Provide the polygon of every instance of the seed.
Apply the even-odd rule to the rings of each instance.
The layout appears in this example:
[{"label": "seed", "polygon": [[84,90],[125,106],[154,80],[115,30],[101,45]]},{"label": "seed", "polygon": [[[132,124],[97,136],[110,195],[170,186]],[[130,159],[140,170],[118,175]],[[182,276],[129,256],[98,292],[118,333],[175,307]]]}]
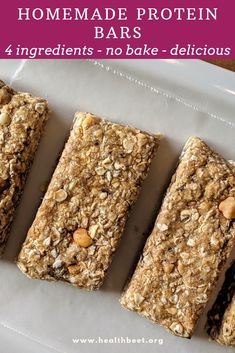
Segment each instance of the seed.
[{"label": "seed", "polygon": [[112,175],[110,171],[107,171],[106,173],[106,177],[109,182],[111,182],[112,178]]},{"label": "seed", "polygon": [[108,195],[107,192],[101,192],[99,196],[101,198],[99,199],[103,199],[102,200],[107,198]]},{"label": "seed", "polygon": [[83,228],[78,228],[73,234],[73,238],[75,242],[76,243],[80,246],[85,248],[88,247],[93,244],[93,240],[92,239],[88,234],[87,230]]},{"label": "seed", "polygon": [[54,195],[54,197],[57,202],[63,202],[67,197],[68,196],[65,190],[63,189],[59,189],[61,190],[56,191]]},{"label": "seed", "polygon": [[180,215],[180,219],[181,221],[186,223],[187,222],[190,220],[191,216],[191,214],[189,210],[184,210],[182,211],[181,211]]},{"label": "seed", "polygon": [[10,123],[11,119],[10,115],[8,113],[4,112],[0,114],[0,125],[8,125]]},{"label": "seed", "polygon": [[53,266],[52,267],[56,269],[61,267],[63,263],[61,259],[57,258],[53,264]]},{"label": "seed", "polygon": [[93,238],[94,238],[96,234],[98,229],[98,225],[93,225],[89,227],[89,233],[92,239]]},{"label": "seed", "polygon": [[96,169],[96,173],[101,176],[105,174],[106,173],[106,169],[101,167],[97,167]]},{"label": "seed", "polygon": [[110,158],[111,157],[109,157],[105,158],[102,162],[102,163],[105,167],[110,166],[111,162],[112,162]]},{"label": "seed", "polygon": [[43,243],[45,246],[49,246],[51,242],[51,241],[50,237],[47,237],[43,242]]}]

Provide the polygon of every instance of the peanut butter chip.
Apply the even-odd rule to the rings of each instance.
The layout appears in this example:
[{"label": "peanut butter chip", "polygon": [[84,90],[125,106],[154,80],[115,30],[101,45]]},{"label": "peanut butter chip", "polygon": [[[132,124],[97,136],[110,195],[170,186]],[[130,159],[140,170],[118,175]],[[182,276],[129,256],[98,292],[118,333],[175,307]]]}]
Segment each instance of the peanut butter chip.
[{"label": "peanut butter chip", "polygon": [[228,197],[228,198],[221,202],[219,206],[219,210],[223,213],[224,217],[229,220],[235,219],[235,197]]},{"label": "peanut butter chip", "polygon": [[80,228],[76,230],[73,235],[73,238],[76,244],[77,243],[79,246],[84,247],[88,247],[93,244],[93,240],[92,239],[88,234],[87,230],[83,228]]}]

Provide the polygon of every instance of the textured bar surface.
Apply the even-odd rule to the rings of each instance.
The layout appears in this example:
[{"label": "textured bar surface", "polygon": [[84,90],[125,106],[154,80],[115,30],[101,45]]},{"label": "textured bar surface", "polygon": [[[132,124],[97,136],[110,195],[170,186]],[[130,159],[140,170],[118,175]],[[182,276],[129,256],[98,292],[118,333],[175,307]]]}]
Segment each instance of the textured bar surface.
[{"label": "textured bar surface", "polygon": [[91,290],[99,288],[111,261],[112,255],[116,249],[121,238],[130,208],[136,200],[143,180],[146,175],[159,142],[159,138],[129,127],[116,124],[106,121],[88,113],[76,113],[74,125],[50,184],[18,258],[18,266],[29,277],[42,279],[67,281],[75,286]]},{"label": "textured bar surface", "polygon": [[235,178],[234,167],[208,147],[203,141],[196,137],[192,137],[188,141],[182,153],[178,167],[167,192],[153,230],[146,243],[143,253],[132,278],[126,288],[120,300],[122,305],[128,309],[136,311],[155,322],[161,324],[172,333],[176,335],[189,338],[193,333],[197,322],[206,304],[220,272],[224,262],[228,257],[235,242],[235,227],[234,222],[227,220],[219,210],[220,202],[230,196],[235,197]]},{"label": "textured bar surface", "polygon": [[48,111],[47,102],[41,98],[33,97],[27,93],[17,93],[11,88],[0,81],[0,253],[3,252],[7,239],[14,214],[16,208],[26,180],[27,173],[29,169],[43,131],[44,126],[48,116]]},{"label": "textured bar surface", "polygon": [[208,313],[207,330],[212,339],[223,345],[230,346],[235,346],[235,260],[228,270],[227,269],[225,280],[220,292],[212,308]]}]

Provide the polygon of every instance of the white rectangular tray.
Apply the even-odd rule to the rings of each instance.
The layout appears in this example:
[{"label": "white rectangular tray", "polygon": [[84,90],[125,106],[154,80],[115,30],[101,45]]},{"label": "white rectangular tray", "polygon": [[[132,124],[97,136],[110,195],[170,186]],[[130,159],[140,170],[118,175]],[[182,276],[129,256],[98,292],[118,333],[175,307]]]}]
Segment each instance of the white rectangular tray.
[{"label": "white rectangular tray", "polygon": [[[25,346],[30,347],[34,353],[47,351],[94,353],[118,352],[122,350],[129,353],[152,352],[164,352],[195,353],[199,351],[218,353],[230,350],[210,342],[203,328],[206,320],[205,314],[200,321],[194,337],[190,340],[178,338],[168,333],[162,328],[133,313],[121,308],[118,301],[122,288],[138,257],[158,208],[163,194],[175,167],[180,152],[189,135],[197,135],[204,139],[227,159],[235,159],[235,74],[230,72],[196,60],[166,60],[78,61],[49,60],[45,61],[7,61],[0,61],[1,78],[13,85],[17,90],[28,91],[47,98],[53,113],[38,151],[12,229],[5,256],[0,262],[0,327],[1,352],[27,352]],[[86,292],[62,283],[52,283],[27,279],[16,267],[14,259],[17,254],[35,215],[41,197],[40,186],[49,179],[72,122],[74,112],[79,110],[93,112],[114,121],[135,126],[150,132],[162,132],[165,136],[149,176],[144,185],[140,198],[133,210],[124,235],[104,285],[99,292]],[[99,342],[103,339],[114,339],[133,338],[163,340],[163,344],[155,343],[73,343],[73,338],[92,339]]]}]

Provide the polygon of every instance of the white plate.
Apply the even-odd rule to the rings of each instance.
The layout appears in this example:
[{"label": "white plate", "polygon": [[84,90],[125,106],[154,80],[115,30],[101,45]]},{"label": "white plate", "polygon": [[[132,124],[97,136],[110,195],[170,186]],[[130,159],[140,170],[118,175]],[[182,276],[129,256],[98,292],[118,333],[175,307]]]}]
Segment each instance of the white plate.
[{"label": "white plate", "polygon": [[[173,60],[149,61],[144,60],[103,62],[85,61],[7,61],[1,60],[0,67],[4,80],[11,82],[16,89],[47,97],[53,112],[33,165],[13,227],[5,256],[0,262],[0,324],[13,331],[6,334],[6,328],[2,328],[0,337],[15,337],[10,351],[24,352],[25,338],[20,342],[17,332],[31,339],[27,342],[34,352],[43,350],[65,352],[117,352],[121,349],[125,352],[163,352],[170,353],[176,350],[183,353],[189,352],[224,352],[225,348],[209,342],[203,329],[206,317],[201,319],[194,336],[190,341],[175,337],[159,326],[153,324],[136,314],[121,308],[118,301],[123,286],[137,258],[138,251],[142,248],[151,224],[156,215],[162,195],[172,174],[179,154],[185,142],[190,135],[197,135],[204,139],[227,159],[235,159],[234,139],[235,127],[235,74],[199,61],[177,61]],[[144,185],[140,198],[133,210],[121,243],[102,289],[96,292],[86,292],[62,283],[52,283],[27,279],[14,265],[14,259],[33,219],[40,201],[40,185],[50,178],[57,157],[67,135],[72,121],[74,112],[79,110],[90,111],[114,121],[135,126],[151,132],[162,132],[165,136],[157,157],[153,164],[150,174]],[[100,341],[99,336],[103,339],[123,339],[127,338],[161,339],[164,343],[125,343],[119,344],[103,343],[73,343],[73,338],[89,338]]]}]

